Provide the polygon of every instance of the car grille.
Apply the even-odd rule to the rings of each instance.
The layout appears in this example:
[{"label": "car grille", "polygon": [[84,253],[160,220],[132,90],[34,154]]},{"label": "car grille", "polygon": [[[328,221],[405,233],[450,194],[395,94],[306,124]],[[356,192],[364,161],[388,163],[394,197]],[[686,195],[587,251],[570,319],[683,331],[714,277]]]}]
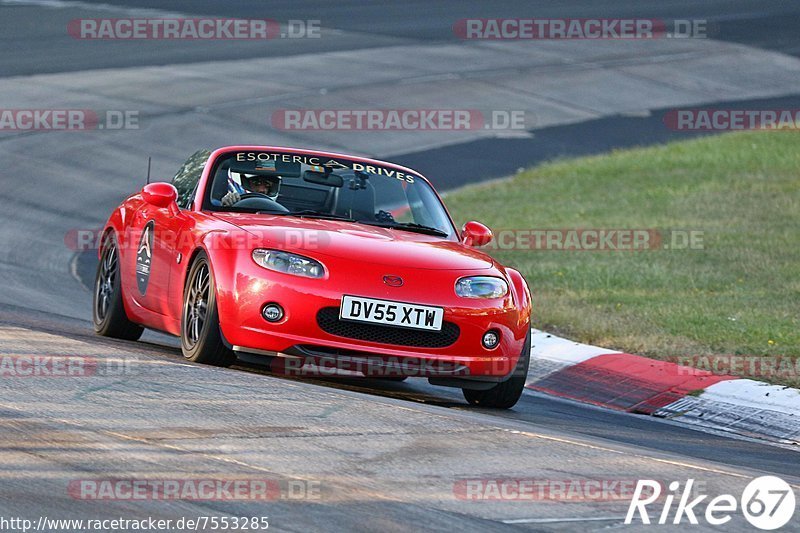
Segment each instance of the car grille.
[{"label": "car grille", "polygon": [[443,322],[441,331],[427,331],[339,320],[339,309],[335,307],[328,307],[320,310],[317,315],[317,322],[321,329],[332,335],[377,343],[416,347],[441,348],[449,346],[456,342],[460,334],[459,326],[450,322]]}]

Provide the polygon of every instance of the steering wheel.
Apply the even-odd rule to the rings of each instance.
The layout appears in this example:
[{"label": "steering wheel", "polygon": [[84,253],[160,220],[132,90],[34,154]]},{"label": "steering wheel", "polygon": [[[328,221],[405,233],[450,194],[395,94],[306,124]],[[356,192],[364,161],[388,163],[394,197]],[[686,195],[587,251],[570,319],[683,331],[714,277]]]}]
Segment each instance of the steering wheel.
[{"label": "steering wheel", "polygon": [[237,207],[242,207],[268,211],[272,211],[281,213],[285,213],[289,212],[289,209],[272,199],[266,194],[254,192],[250,192],[240,195],[240,200],[234,205]]},{"label": "steering wheel", "polygon": [[252,198],[265,198],[271,200],[273,200],[267,195],[262,193],[254,192],[249,192],[240,195],[240,201],[245,199]]}]

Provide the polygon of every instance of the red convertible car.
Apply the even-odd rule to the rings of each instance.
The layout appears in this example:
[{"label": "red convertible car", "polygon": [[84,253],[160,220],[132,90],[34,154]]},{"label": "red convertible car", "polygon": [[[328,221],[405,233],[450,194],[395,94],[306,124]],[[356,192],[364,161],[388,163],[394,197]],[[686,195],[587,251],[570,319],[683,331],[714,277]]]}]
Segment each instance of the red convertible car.
[{"label": "red convertible car", "polygon": [[150,183],[116,208],[103,229],[93,301],[93,320],[98,335],[136,340],[146,327],[180,336],[184,356],[191,361],[226,366],[243,357],[263,357],[265,362],[283,361],[286,367],[333,367],[391,379],[423,375],[433,384],[461,388],[469,404],[507,409],[517,402],[524,387],[529,363],[531,296],[522,275],[476,249],[493,239],[488,227],[469,221],[459,232],[430,182],[415,171],[386,162],[321,151],[261,146],[231,146],[212,151],[199,151],[188,159],[171,183]]}]

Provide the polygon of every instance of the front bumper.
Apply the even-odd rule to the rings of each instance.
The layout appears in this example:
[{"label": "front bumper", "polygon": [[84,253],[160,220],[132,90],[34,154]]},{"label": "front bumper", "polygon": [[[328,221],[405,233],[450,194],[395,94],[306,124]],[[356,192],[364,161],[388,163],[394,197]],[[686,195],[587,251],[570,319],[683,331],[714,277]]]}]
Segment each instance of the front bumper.
[{"label": "front bumper", "polygon": [[[516,305],[511,292],[504,298],[493,300],[475,300],[456,297],[453,288],[456,278],[474,273],[433,270],[423,272],[406,269],[392,269],[379,265],[362,265],[354,276],[329,274],[326,279],[310,279],[267,271],[255,264],[238,266],[232,287],[218,287],[218,305],[222,332],[227,341],[239,351],[267,355],[288,355],[287,362],[312,359],[317,363],[330,365],[332,361],[356,372],[366,368],[369,372],[416,376],[455,376],[468,379],[484,378],[490,381],[502,380],[512,372],[521,353],[529,327],[529,307]],[[457,331],[456,339],[439,342],[419,341],[420,335],[413,331],[384,326],[388,335],[371,339],[348,327],[336,330],[327,324],[320,325],[320,313],[327,313],[329,322],[331,308],[339,309],[343,294],[444,307],[444,321]],[[266,322],[261,312],[265,304],[277,302],[286,312],[278,323]],[[500,332],[500,343],[492,351],[482,347],[481,338],[490,328]],[[405,281],[403,287],[389,287],[381,281],[387,273],[401,275]]]}]

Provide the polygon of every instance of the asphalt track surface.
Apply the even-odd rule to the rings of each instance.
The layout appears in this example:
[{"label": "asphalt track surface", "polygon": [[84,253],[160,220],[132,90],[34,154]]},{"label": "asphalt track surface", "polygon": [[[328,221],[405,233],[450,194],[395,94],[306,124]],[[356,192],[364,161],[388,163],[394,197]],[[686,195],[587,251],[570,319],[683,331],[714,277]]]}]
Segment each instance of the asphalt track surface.
[{"label": "asphalt track surface", "polygon": [[[242,0],[221,3],[209,0],[184,0],[171,2],[132,0],[110,0],[102,2],[83,2],[96,17],[103,17],[103,9],[92,9],[93,4],[207,16],[254,18],[270,18],[280,21],[310,19],[324,21],[324,26],[355,33],[352,37],[335,42],[308,40],[270,42],[269,54],[289,55],[382,46],[395,42],[436,42],[457,41],[452,30],[453,21],[464,18],[501,17],[576,18],[605,18],[704,19],[709,21],[710,35],[716,38],[800,56],[800,46],[795,31],[800,24],[800,6],[791,1],[723,0],[696,2],[682,0],[673,2],[618,0],[603,2],[585,0],[557,2],[510,0],[489,2],[449,0],[433,3],[422,0],[407,2],[350,1],[342,4],[320,0],[311,2]],[[239,59],[262,56],[265,51],[262,43],[237,42],[196,44],[149,44],[113,43],[110,52],[93,52],[64,33],[61,19],[51,14],[19,8],[11,1],[6,3],[16,11],[11,19],[4,17],[3,49],[7,52],[0,61],[0,72],[10,75],[73,71],[100,68],[188,63],[213,59]]]},{"label": "asphalt track surface", "polygon": [[[557,531],[622,529],[627,502],[577,501],[473,501],[460,499],[454,486],[463,479],[530,478],[540,480],[697,479],[710,494],[739,493],[750,478],[771,472],[800,487],[800,461],[795,450],[686,428],[664,421],[604,410],[528,392],[513,410],[501,413],[467,408],[459,391],[432,387],[419,378],[400,384],[369,380],[299,380],[275,376],[253,363],[222,370],[185,363],[173,339],[150,332],[137,344],[95,337],[90,326],[90,295],[84,286],[94,267],[91,255],[46,254],[46,247],[61,246],[65,230],[100,224],[117,201],[139,186],[131,169],[158,143],[185,133],[177,128],[148,141],[49,134],[0,139],[5,166],[0,196],[3,208],[1,271],[7,283],[0,302],[0,353],[90,357],[102,362],[127,362],[126,372],[77,378],[3,379],[0,383],[0,516],[67,518],[123,517],[270,516],[270,527],[279,530],[536,530]],[[706,18],[719,23],[717,38],[793,55],[800,51],[794,31],[800,21],[800,7],[790,3],[739,2],[607,3],[573,2],[537,6],[527,2],[493,3],[491,8],[476,2],[372,4],[287,3],[227,2],[224,11],[212,2],[109,2],[102,6],[68,1],[57,7],[0,2],[3,28],[0,73],[20,94],[3,94],[11,101],[37,89],[37,73],[81,73],[87,69],[140,67],[262,57],[265,51],[252,43],[158,44],[149,49],[118,42],[100,50],[64,37],[63,18],[114,16],[116,6],[202,15],[322,20],[327,27],[345,30],[331,41],[277,41],[269,55],[283,57],[415,43],[434,44],[453,40],[450,27],[456,18],[500,16]],[[441,188],[455,187],[476,176],[497,177],[542,160],[676,138],[676,134],[657,127],[659,108],[644,116],[611,116],[546,127],[518,139],[483,138],[411,152],[384,150],[396,160],[440,177]],[[74,479],[129,479],[240,478],[319,484],[321,496],[254,503],[217,501],[89,501],[72,498],[67,488]],[[171,144],[154,163],[156,175],[168,175],[189,149],[174,156]],[[797,107],[795,94],[734,103],[766,107]],[[67,158],[64,146],[86,153],[75,168],[57,172]],[[494,155],[494,164],[469,161],[475,152]],[[112,74],[108,84],[123,86],[138,82]],[[214,122],[220,136],[237,134],[236,128]],[[749,531],[739,514],[727,529]],[[98,147],[117,150],[116,161],[106,161]],[[40,106],[59,107],[56,99]],[[46,159],[50,169],[37,168]]]}]

